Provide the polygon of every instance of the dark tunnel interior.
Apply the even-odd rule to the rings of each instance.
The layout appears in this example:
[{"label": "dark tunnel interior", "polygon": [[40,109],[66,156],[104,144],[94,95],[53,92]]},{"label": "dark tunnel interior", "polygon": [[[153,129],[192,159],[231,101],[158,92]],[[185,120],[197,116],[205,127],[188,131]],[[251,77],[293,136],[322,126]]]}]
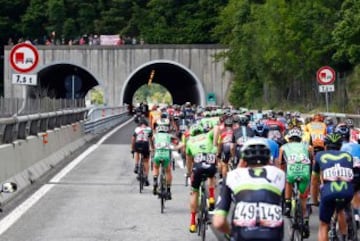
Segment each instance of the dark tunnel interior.
[{"label": "dark tunnel interior", "polygon": [[[201,93],[202,89],[198,85],[198,83],[192,74],[185,69],[175,64],[161,62],[163,63],[153,63],[146,66],[135,72],[128,81],[123,92],[122,103],[131,103],[135,92],[143,85],[147,84],[149,80],[152,71],[154,71],[154,75],[152,79],[152,83],[156,83],[165,87],[170,92],[174,104],[183,104],[187,101],[197,105],[201,104]],[[46,67],[38,72],[38,86],[28,86],[28,96],[31,98],[45,97],[67,99],[84,99],[89,90],[100,84],[93,75],[86,70],[78,66],[64,63],[60,63]]]},{"label": "dark tunnel interior", "polygon": [[85,98],[85,97],[89,90],[98,85],[97,80],[86,70],[74,65],[61,63],[62,64],[58,64],[52,65],[38,72],[38,86],[33,87],[29,87],[28,92],[28,96],[31,98],[48,96],[47,97],[53,98],[72,99],[72,98],[79,99]]},{"label": "dark tunnel interior", "polygon": [[143,85],[148,83],[152,71],[154,70],[154,75],[152,79],[152,83],[156,83],[162,85],[169,91],[172,96],[173,102],[175,104],[183,104],[188,101],[194,104],[201,104],[201,98],[197,84],[196,80],[194,78],[189,72],[182,68],[176,65],[169,63],[155,63],[147,66],[143,68],[134,74],[129,81],[125,88],[123,98],[123,103],[131,103],[134,95],[138,88],[139,88]]}]

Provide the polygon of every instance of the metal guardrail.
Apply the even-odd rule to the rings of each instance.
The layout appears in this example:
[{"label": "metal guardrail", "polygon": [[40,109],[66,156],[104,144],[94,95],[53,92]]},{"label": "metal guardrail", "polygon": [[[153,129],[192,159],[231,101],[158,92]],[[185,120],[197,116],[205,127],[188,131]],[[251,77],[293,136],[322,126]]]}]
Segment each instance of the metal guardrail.
[{"label": "metal guardrail", "polygon": [[65,110],[53,112],[44,113],[28,115],[24,116],[17,116],[5,118],[0,118],[0,144],[12,143],[14,141],[20,139],[26,139],[27,136],[37,135],[39,133],[66,125],[77,122],[77,121],[84,120],[89,109],[85,108],[70,110]]},{"label": "metal guardrail", "polygon": [[84,125],[84,132],[86,133],[90,133],[97,134],[102,132],[105,130],[109,129],[125,120],[131,118],[128,114],[127,107],[120,106],[122,107],[102,107],[94,108],[90,110],[87,116],[87,120]]},{"label": "metal guardrail", "polygon": [[51,130],[80,121],[84,121],[84,133],[90,133],[97,134],[102,132],[129,118],[126,107],[121,106],[119,107],[96,107],[91,109],[87,108],[82,108],[71,110],[65,110],[53,112],[35,114],[23,116],[17,116],[4,118],[0,118],[0,144],[11,143],[16,140],[26,139],[27,137]]}]

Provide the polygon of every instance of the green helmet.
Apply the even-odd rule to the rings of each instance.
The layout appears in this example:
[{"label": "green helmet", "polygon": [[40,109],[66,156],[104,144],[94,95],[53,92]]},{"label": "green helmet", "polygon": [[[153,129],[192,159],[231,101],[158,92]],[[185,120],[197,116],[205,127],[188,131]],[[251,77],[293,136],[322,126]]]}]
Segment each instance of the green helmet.
[{"label": "green helmet", "polygon": [[195,124],[191,126],[190,129],[190,134],[191,136],[195,136],[199,134],[202,134],[203,133],[203,129],[201,125],[199,124]]},{"label": "green helmet", "polygon": [[342,142],[342,136],[340,134],[336,133],[331,133],[327,135],[326,135],[324,139],[324,143],[327,148],[330,149],[334,149],[339,150],[341,148]]}]

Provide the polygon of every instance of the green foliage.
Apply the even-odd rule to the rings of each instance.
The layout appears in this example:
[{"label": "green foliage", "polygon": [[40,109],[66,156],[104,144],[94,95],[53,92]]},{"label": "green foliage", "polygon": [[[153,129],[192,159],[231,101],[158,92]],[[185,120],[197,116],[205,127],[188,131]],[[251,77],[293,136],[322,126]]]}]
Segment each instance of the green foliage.
[{"label": "green foliage", "polygon": [[152,83],[150,86],[146,84],[146,85],[141,86],[135,93],[133,99],[134,104],[146,101],[147,102],[153,104],[157,103],[162,103],[171,104],[172,102],[172,97],[171,95],[166,88],[161,85]]}]

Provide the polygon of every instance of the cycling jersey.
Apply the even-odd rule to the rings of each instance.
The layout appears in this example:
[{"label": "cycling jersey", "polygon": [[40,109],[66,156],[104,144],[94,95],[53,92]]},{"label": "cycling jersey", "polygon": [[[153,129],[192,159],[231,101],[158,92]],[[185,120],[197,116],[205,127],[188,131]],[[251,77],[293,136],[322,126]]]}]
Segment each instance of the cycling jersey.
[{"label": "cycling jersey", "polygon": [[222,161],[227,164],[231,156],[231,146],[233,139],[233,131],[232,127],[227,127],[221,131],[219,137],[218,144],[221,145],[221,149],[222,151],[221,156],[222,154]]},{"label": "cycling jersey", "polygon": [[354,143],[344,143],[341,148],[341,151],[343,151],[347,152],[351,154],[353,158],[353,168],[354,176],[353,180],[354,190],[356,192],[360,190],[360,144]]},{"label": "cycling jersey", "polygon": [[315,151],[317,148],[324,149],[324,138],[327,133],[326,132],[326,123],[314,121],[309,123],[305,126],[305,130],[309,132],[311,137],[311,144],[314,148]]},{"label": "cycling jersey", "polygon": [[309,158],[309,154],[308,147],[305,143],[292,142],[285,144],[281,147],[283,150],[283,156],[286,163],[286,177],[288,182],[292,184],[295,183],[298,178],[300,178],[299,185],[298,187],[301,194],[305,193],[305,192],[308,187],[310,183],[311,177],[310,168],[311,170],[311,161]]},{"label": "cycling jersey", "polygon": [[149,141],[152,136],[153,133],[150,127],[146,126],[145,127],[139,126],[140,127],[136,127],[134,131],[133,136],[135,139],[135,151],[143,154],[145,158],[149,156]]},{"label": "cycling jersey", "polygon": [[244,143],[250,138],[255,136],[255,134],[251,128],[246,126],[240,126],[238,129],[234,130],[233,134],[233,138],[232,142],[235,143],[236,143],[235,151],[235,155],[238,160],[240,159],[241,152],[240,150]]},{"label": "cycling jersey", "polygon": [[217,148],[213,144],[213,131],[209,131],[211,132],[201,134],[196,136],[190,136],[187,142],[186,147],[186,154],[194,158],[192,177],[192,183],[191,185],[193,190],[198,190],[200,186],[202,179],[203,174],[207,177],[214,177],[217,171],[216,164],[216,158]]},{"label": "cycling jersey", "polygon": [[353,157],[348,153],[343,151],[331,150],[326,151],[321,151],[316,154],[315,161],[313,169],[313,173],[317,175],[321,175],[321,179],[323,180],[323,184],[320,190],[320,196],[321,198],[319,212],[320,220],[326,223],[330,223],[331,218],[335,210],[343,209],[353,199],[353,187],[352,183],[353,175]]},{"label": "cycling jersey", "polygon": [[224,184],[217,202],[215,213],[219,215],[227,216],[234,198],[235,206],[232,216],[232,227],[231,232],[232,240],[237,241],[281,241],[283,238],[284,225],[281,202],[282,202],[282,195],[285,185],[285,173],[280,169],[274,166],[267,165],[267,166],[252,168],[238,168],[228,173],[225,179]]},{"label": "cycling jersey", "polygon": [[164,162],[163,164],[165,168],[168,166],[171,160],[171,151],[170,147],[171,143],[172,135],[171,135],[167,133],[158,133],[154,135],[154,145],[155,149],[153,161],[158,165],[160,165],[160,161],[163,160]]},{"label": "cycling jersey", "polygon": [[153,129],[155,129],[155,124],[157,121],[158,120],[159,120],[161,116],[161,112],[156,110],[155,111],[151,111],[149,115],[149,119],[150,127]]}]

